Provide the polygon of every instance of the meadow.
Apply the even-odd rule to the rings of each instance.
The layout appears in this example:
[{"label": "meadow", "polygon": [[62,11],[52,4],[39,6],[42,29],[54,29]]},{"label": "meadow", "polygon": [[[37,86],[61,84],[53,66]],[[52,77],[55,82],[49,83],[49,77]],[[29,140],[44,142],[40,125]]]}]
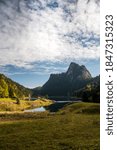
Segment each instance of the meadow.
[{"label": "meadow", "polygon": [[43,98],[38,99],[34,101],[22,100],[20,100],[20,104],[17,104],[15,99],[7,98],[0,98],[0,112],[13,111],[13,112],[16,111],[24,111],[24,110],[38,107],[45,106],[52,104],[53,102],[50,100]]},{"label": "meadow", "polygon": [[99,150],[100,148],[100,105],[95,103],[86,103],[80,102],[82,103],[77,103],[69,104],[65,105],[62,109],[55,113],[50,113],[49,111],[32,113],[30,112],[1,112],[0,115],[0,150],[55,150]]}]

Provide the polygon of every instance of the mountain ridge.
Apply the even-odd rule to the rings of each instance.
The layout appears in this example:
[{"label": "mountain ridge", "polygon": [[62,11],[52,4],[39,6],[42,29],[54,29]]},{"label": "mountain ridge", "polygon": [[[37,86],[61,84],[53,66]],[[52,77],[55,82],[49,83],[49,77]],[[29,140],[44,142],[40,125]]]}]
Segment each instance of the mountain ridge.
[{"label": "mountain ridge", "polygon": [[[69,94],[71,95],[73,91],[75,91],[77,89],[83,88],[92,78],[91,74],[90,73],[84,65],[80,65],[73,62],[71,62],[66,72],[65,72],[58,74],[51,74],[49,79],[42,87],[40,91],[40,93],[41,95],[58,96],[67,96]],[[54,95],[53,94],[54,92]]]}]

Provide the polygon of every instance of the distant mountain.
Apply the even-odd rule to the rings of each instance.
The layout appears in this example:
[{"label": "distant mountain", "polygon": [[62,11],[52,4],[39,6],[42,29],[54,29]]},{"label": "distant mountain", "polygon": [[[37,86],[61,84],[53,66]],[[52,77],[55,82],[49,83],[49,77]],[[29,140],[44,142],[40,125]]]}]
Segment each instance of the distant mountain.
[{"label": "distant mountain", "polygon": [[6,75],[0,74],[0,98],[5,98],[10,97],[11,98],[15,97],[22,98],[30,96],[28,95],[31,94],[31,90],[30,90],[27,88],[26,88],[23,86],[13,81],[5,76]]},{"label": "distant mountain", "polygon": [[69,67],[67,71],[65,73],[57,74],[51,74],[49,79],[42,87],[40,91],[41,96],[42,95],[55,96],[63,96],[72,95],[72,94],[74,91],[82,88],[92,80],[90,79],[93,79],[90,73],[83,64],[82,66],[81,66],[73,62],[72,62]]}]

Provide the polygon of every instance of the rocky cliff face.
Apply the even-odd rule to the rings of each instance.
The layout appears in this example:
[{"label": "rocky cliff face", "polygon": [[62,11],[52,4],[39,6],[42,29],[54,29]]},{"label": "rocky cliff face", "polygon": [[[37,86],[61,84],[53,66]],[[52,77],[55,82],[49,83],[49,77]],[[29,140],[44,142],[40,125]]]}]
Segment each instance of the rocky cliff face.
[{"label": "rocky cliff face", "polygon": [[50,96],[65,96],[69,94],[72,94],[73,91],[77,89],[79,89],[85,86],[92,78],[91,74],[90,73],[86,68],[86,67],[82,65],[83,66],[81,66],[77,64],[72,62],[69,67],[67,71],[65,73],[57,74],[51,74],[49,79],[43,86],[41,90],[41,94],[43,95],[47,95],[46,94]]},{"label": "rocky cliff face", "polygon": [[77,64],[72,62],[69,67],[66,73],[67,76],[72,80],[84,80],[92,78],[90,73],[83,64],[82,66],[81,66]]}]

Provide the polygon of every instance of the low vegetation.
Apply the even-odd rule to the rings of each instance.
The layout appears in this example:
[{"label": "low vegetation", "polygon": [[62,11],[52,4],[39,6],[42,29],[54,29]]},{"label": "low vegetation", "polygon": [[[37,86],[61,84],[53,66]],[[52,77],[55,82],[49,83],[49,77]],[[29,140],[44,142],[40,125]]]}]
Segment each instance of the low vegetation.
[{"label": "low vegetation", "polygon": [[53,101],[49,100],[43,98],[33,101],[20,100],[19,104],[17,100],[18,99],[4,98],[0,98],[0,112],[7,111],[22,111],[26,109],[34,108],[44,106],[46,106],[52,103],[52,102]]},{"label": "low vegetation", "polygon": [[74,103],[72,104],[66,104],[62,109],[55,113],[44,112],[30,113],[19,112],[15,113],[11,112],[11,113],[4,112],[6,113],[0,113],[0,149],[3,150],[58,150],[100,150],[99,145],[100,131],[99,127],[100,125],[99,104],[93,103]]}]

